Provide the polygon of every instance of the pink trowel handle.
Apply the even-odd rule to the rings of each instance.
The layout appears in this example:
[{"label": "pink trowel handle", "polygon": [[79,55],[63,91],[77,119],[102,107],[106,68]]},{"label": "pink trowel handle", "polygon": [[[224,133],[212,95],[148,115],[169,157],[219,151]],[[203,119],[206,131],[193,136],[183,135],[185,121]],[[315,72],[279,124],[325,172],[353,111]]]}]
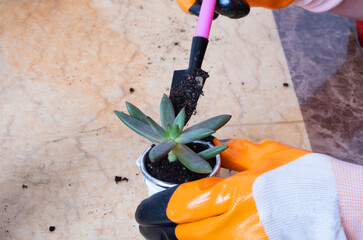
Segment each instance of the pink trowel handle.
[{"label": "pink trowel handle", "polygon": [[216,2],[216,0],[203,0],[201,7],[201,9],[199,15],[198,23],[197,24],[195,36],[198,37],[203,37],[207,39],[209,38],[209,35],[213,19]]}]

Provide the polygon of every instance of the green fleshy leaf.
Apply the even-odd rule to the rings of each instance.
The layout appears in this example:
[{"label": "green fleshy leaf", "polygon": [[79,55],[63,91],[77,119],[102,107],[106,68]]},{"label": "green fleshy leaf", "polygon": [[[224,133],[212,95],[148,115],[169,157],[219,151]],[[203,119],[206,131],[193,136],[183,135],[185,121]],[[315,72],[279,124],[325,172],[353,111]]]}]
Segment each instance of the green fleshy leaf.
[{"label": "green fleshy leaf", "polygon": [[174,139],[178,137],[179,136],[181,131],[180,130],[178,125],[174,125],[176,126],[174,128],[173,126],[170,132],[170,138]]},{"label": "green fleshy leaf", "polygon": [[132,104],[128,102],[126,102],[126,106],[128,111],[130,115],[131,116],[135,118],[140,121],[144,122],[144,123],[148,124],[147,117],[142,111]]},{"label": "green fleshy leaf", "polygon": [[149,155],[150,160],[153,162],[157,161],[164,157],[173,149],[176,144],[176,143],[172,141],[168,141],[166,142],[162,142],[153,147],[150,152]]},{"label": "green fleshy leaf", "polygon": [[213,117],[188,128],[181,133],[184,133],[189,132],[194,130],[203,128],[204,129],[211,129],[215,131],[216,131],[223,126],[230,120],[232,116],[230,115],[218,115],[220,116]]},{"label": "green fleshy leaf", "polygon": [[171,150],[168,154],[168,160],[170,163],[176,161],[177,159],[177,158],[173,153]]},{"label": "green fleshy leaf", "polygon": [[175,115],[173,106],[166,94],[164,94],[160,105],[160,114],[162,127],[167,128],[168,125],[172,125],[175,119]]},{"label": "green fleshy leaf", "polygon": [[175,148],[174,146],[173,152],[181,163],[187,168],[192,171],[194,172],[201,173],[211,173],[212,169],[208,162],[207,162],[197,154],[191,150],[191,149],[186,146],[182,144],[176,144]]},{"label": "green fleshy leaf", "polygon": [[171,125],[167,125],[166,129],[168,133],[171,133],[172,130],[172,126]]},{"label": "green fleshy leaf", "polygon": [[149,117],[147,117],[147,122],[148,124],[155,132],[156,133],[164,139],[168,139],[169,137],[169,135],[165,129],[164,129],[152,119]]},{"label": "green fleshy leaf", "polygon": [[173,123],[173,128],[177,125],[181,131],[184,127],[185,123],[185,108],[183,108],[178,114]]},{"label": "green fleshy leaf", "polygon": [[126,114],[122,112],[116,111],[114,111],[115,113],[124,124],[134,131],[142,136],[143,136],[148,139],[152,142],[156,144],[161,142],[163,139],[154,132],[150,126],[141,121]]},{"label": "green fleshy leaf", "polygon": [[199,156],[206,160],[207,160],[215,156],[228,148],[228,146],[224,145],[220,145],[210,148],[198,153]]},{"label": "green fleshy leaf", "polygon": [[180,143],[187,143],[209,136],[214,133],[215,133],[215,131],[210,129],[196,129],[188,132],[182,133],[181,133],[179,137],[175,139],[175,142]]}]

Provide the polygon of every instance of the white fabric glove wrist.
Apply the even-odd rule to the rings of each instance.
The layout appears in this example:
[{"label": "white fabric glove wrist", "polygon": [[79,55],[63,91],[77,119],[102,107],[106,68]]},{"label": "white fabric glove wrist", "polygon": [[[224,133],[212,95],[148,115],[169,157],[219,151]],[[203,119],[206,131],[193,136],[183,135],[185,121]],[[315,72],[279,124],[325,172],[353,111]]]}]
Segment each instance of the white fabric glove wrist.
[{"label": "white fabric glove wrist", "polygon": [[340,4],[343,0],[295,0],[294,3],[295,5],[303,8],[312,12],[319,13],[328,11],[334,8]]}]

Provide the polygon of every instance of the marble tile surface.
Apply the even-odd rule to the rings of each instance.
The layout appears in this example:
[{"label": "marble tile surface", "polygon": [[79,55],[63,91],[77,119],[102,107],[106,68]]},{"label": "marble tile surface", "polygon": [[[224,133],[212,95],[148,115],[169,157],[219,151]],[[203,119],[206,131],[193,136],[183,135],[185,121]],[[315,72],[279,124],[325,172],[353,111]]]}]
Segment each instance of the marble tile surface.
[{"label": "marble tile surface", "polygon": [[[112,110],[125,110],[124,101],[130,101],[157,119],[159,102],[163,93],[167,93],[174,69],[186,68],[191,40],[195,28],[196,18],[182,13],[175,2],[167,0],[157,1],[101,1],[79,0],[19,1],[5,0],[0,2],[0,221],[0,239],[141,239],[134,217],[134,212],[139,202],[148,195],[141,174],[135,163],[136,159],[150,143],[133,133],[120,122]],[[222,138],[232,138],[241,137],[256,141],[264,139],[277,140],[296,147],[310,149],[310,145],[272,13],[268,10],[254,9],[247,18],[237,21],[220,18],[213,24],[210,43],[203,68],[212,75],[205,85],[205,96],[200,99],[197,115],[192,117],[191,123],[214,115],[226,113],[233,114],[233,120],[215,136]],[[116,175],[129,179],[116,184],[114,180]],[[55,226],[55,230],[50,233],[49,226]],[[283,87],[283,83],[288,83],[290,87]]]},{"label": "marble tile surface", "polygon": [[285,9],[275,11],[274,14],[283,46],[299,101],[313,151],[328,154],[347,161],[363,165],[363,57],[352,32],[351,23],[348,19],[328,13],[320,14],[314,14],[299,8],[292,6]]}]

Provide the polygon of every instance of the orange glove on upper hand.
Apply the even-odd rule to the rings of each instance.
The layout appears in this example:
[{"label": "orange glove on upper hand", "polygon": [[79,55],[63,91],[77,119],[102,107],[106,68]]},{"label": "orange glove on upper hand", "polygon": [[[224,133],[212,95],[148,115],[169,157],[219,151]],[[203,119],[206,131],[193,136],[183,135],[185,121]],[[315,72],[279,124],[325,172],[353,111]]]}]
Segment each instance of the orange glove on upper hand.
[{"label": "orange glove on upper hand", "polygon": [[[222,15],[227,16],[230,18],[236,19],[241,18],[249,14],[250,7],[262,7],[270,9],[280,9],[285,7],[291,4],[294,0],[216,0],[216,8],[215,12]],[[203,0],[177,0],[179,5],[184,12],[190,13],[199,16],[200,6]]]},{"label": "orange glove on upper hand", "polygon": [[[140,225],[140,231],[146,239],[155,240],[163,239],[170,240],[202,240],[281,239],[323,239],[327,240],[346,239],[345,234],[357,237],[348,239],[362,239],[363,235],[363,221],[358,214],[354,215],[350,211],[363,212],[363,186],[359,184],[363,181],[363,167],[339,161],[328,156],[297,149],[274,142],[266,141],[260,144],[256,144],[243,140],[232,140],[226,143],[230,147],[221,154],[223,166],[241,172],[226,179],[214,177],[205,178],[194,182],[186,183],[154,195],[141,203],[136,212],[136,219]],[[221,143],[215,139],[216,146]],[[339,207],[339,201],[345,202]],[[343,210],[346,216],[339,214]],[[349,189],[343,188],[349,185]]]},{"label": "orange glove on upper hand", "polygon": [[[235,19],[241,18],[249,14],[250,9],[249,5],[243,0],[217,0],[215,10],[215,14],[214,19],[220,14],[226,16],[230,18]],[[198,16],[200,11],[202,1],[200,0],[177,0],[178,3],[182,10],[187,13],[193,14]]]}]

